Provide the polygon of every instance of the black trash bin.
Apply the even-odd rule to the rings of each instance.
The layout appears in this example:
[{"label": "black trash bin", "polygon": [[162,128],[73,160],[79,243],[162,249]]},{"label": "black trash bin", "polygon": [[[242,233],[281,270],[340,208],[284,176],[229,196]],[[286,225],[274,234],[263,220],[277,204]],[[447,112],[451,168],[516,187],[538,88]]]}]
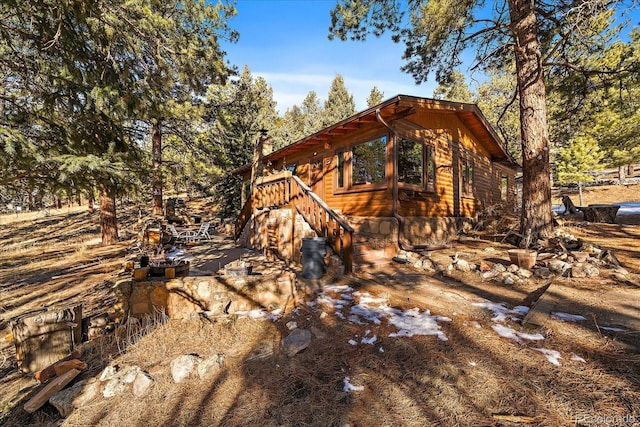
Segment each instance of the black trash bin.
[{"label": "black trash bin", "polygon": [[303,266],[302,277],[309,279],[316,279],[321,277],[324,273],[324,257],[326,254],[326,243],[325,238],[303,238],[301,250],[302,254],[302,264]]}]

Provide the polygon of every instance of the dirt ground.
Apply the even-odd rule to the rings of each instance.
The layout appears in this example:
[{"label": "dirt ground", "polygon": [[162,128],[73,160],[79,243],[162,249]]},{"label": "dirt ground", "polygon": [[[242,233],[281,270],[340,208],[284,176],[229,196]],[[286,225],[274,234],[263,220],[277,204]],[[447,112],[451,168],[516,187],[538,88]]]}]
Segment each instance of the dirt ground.
[{"label": "dirt ground", "polygon": [[[0,218],[0,292],[0,423],[7,425],[131,426],[158,425],[436,425],[441,426],[506,425],[582,426],[586,425],[640,425],[640,337],[640,217],[618,217],[618,224],[584,223],[580,217],[560,218],[561,230],[600,248],[611,250],[629,274],[622,279],[603,267],[598,277],[576,279],[568,277],[543,278],[535,276],[512,285],[485,279],[477,272],[421,272],[409,264],[396,264],[355,277],[316,282],[300,280],[300,286],[325,289],[319,294],[308,293],[275,322],[243,318],[221,321],[160,321],[125,345],[108,335],[94,342],[85,358],[90,366],[80,377],[96,377],[107,364],[136,365],[154,374],[155,384],[148,396],[138,399],[129,394],[109,399],[100,397],[78,409],[63,421],[50,404],[30,416],[21,405],[39,389],[35,379],[16,370],[14,345],[8,340],[8,320],[34,309],[82,301],[84,317],[110,310],[114,298],[108,290],[129,251],[129,241],[107,248],[100,246],[97,216],[78,208],[55,211],[46,217],[36,214]],[[421,315],[441,316],[436,324],[446,341],[436,335],[396,337],[397,327],[384,320],[378,323],[348,321],[349,315],[365,295],[383,299],[387,305],[400,311],[419,307]],[[453,248],[439,251],[434,257],[461,257],[479,266],[481,262],[509,264],[506,250],[512,247],[479,232],[460,239]],[[182,354],[224,355],[226,369],[208,380],[173,384],[166,370],[172,359]],[[500,322],[488,307],[530,307],[545,292],[556,312],[583,316],[584,320],[570,321],[550,316],[539,329],[523,329],[520,315]],[[224,236],[216,236],[213,242],[192,247],[194,271],[210,272],[246,253]],[[640,201],[640,187],[616,187],[587,190],[585,204]],[[290,332],[286,325],[291,321],[314,332],[309,348],[290,358],[279,350],[279,342]],[[121,232],[127,238],[135,236],[137,209],[124,210]],[[544,340],[512,339],[499,335],[497,324],[521,334],[540,334]],[[269,264],[258,254],[249,254],[266,269],[288,268],[281,263]],[[554,351],[560,355],[557,366],[546,356]],[[371,345],[362,343],[373,335],[377,338]],[[344,307],[329,302],[343,299]]]}]

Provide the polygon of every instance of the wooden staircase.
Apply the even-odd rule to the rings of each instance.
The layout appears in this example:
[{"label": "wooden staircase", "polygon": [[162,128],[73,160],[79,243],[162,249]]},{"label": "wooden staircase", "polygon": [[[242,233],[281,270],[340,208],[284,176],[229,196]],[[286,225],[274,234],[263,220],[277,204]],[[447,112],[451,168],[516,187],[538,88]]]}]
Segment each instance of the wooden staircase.
[{"label": "wooden staircase", "polygon": [[285,171],[274,175],[263,177],[257,179],[250,196],[243,207],[235,225],[235,238],[237,239],[254,212],[260,209],[271,208],[292,207],[292,220],[295,224],[295,213],[300,214],[319,237],[324,237],[327,243],[342,260],[345,273],[351,273],[353,268],[353,238],[354,230],[347,222],[334,211],[301,180],[289,172]]}]

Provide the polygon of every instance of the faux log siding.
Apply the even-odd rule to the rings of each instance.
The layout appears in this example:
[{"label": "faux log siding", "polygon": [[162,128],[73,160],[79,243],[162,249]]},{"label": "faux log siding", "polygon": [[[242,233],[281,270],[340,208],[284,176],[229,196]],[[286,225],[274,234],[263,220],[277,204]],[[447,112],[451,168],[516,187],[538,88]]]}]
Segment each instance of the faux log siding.
[{"label": "faux log siding", "polygon": [[[344,135],[335,137],[329,141],[330,149],[325,152],[325,174],[324,185],[326,203],[333,209],[346,215],[363,216],[391,216],[392,212],[391,153],[391,140],[388,129],[378,123],[363,124],[361,130],[356,130]],[[369,141],[382,135],[388,135],[386,173],[387,183],[386,188],[359,187],[343,190],[337,188],[337,159],[335,153],[342,150],[348,151],[352,146]]]},{"label": "faux log siding", "polygon": [[[499,173],[489,159],[489,154],[479,143],[472,133],[453,112],[419,111],[404,119],[394,121],[390,124],[401,136],[430,143],[435,147],[436,167],[436,192],[421,192],[418,198],[406,197],[398,202],[399,214],[403,216],[473,216],[482,208],[500,200],[500,177],[503,172],[509,177],[510,191],[512,195],[513,171],[502,166]],[[363,123],[360,129],[351,131],[347,134],[335,136],[324,144],[315,145],[304,152],[286,158],[286,165],[298,164],[296,174],[309,185],[309,172],[308,163],[311,158],[323,157],[324,181],[324,200],[331,208],[344,214],[359,216],[392,216],[391,149],[391,137],[387,149],[387,187],[382,189],[358,188],[342,191],[336,188],[337,183],[335,169],[337,165],[336,152],[341,150],[348,151],[354,145],[388,133],[388,129],[378,123]],[[469,198],[457,192],[460,185],[460,159],[461,152],[474,162],[474,192]],[[280,161],[271,166],[277,171],[282,168],[284,162]],[[398,189],[402,196],[402,185]]]},{"label": "faux log siding", "polygon": [[[509,168],[498,164],[493,164],[493,171],[492,200],[494,204],[501,203],[507,207],[513,208],[517,202],[516,198],[515,177],[514,171]],[[507,179],[507,192],[506,199],[502,199],[502,175],[506,175]]]},{"label": "faux log siding", "polygon": [[[399,202],[399,213],[403,216],[473,216],[482,208],[493,201],[492,186],[492,165],[488,157],[489,153],[480,145],[469,130],[454,114],[427,111],[417,113],[404,120],[399,120],[393,123],[401,136],[432,143],[435,149],[436,169],[436,180],[435,193],[421,192],[419,197],[411,198]],[[472,195],[461,194],[461,160],[463,156],[474,162],[474,185]]]}]

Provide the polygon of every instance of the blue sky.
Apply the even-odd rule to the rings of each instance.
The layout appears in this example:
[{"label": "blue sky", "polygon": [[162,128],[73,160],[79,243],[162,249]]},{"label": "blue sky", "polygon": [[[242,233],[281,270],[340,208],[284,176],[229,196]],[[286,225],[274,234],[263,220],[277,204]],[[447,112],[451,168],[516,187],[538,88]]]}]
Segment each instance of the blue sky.
[{"label": "blue sky", "polygon": [[[377,86],[384,94],[385,99],[401,94],[431,97],[436,86],[433,76],[419,87],[410,75],[401,71],[404,44],[394,44],[387,33],[382,38],[368,37],[365,42],[329,40],[330,10],[335,6],[336,0],[237,0],[236,7],[238,14],[230,22],[230,26],[241,34],[236,44],[224,44],[228,61],[240,69],[247,65],[254,76],[262,76],[273,89],[277,109],[281,115],[294,104],[300,105],[310,91],[314,90],[322,102],[326,98],[332,81],[338,73],[344,78],[346,87],[353,94],[358,112],[366,108],[366,100],[373,86]],[[463,64],[461,71],[467,76],[467,84],[472,87],[484,78],[480,72],[470,74]],[[638,25],[640,12],[636,9],[628,11],[631,25]],[[629,26],[622,34],[626,38]],[[469,53],[470,63],[473,54]]]},{"label": "blue sky", "polygon": [[275,1],[253,0],[238,0],[236,4],[238,15],[230,21],[230,26],[241,33],[238,43],[224,45],[228,61],[241,69],[246,64],[254,76],[262,76],[273,89],[278,111],[283,114],[287,108],[295,104],[300,105],[310,91],[314,90],[322,101],[326,98],[332,81],[338,73],[344,78],[346,87],[353,94],[358,112],[366,107],[366,100],[373,86],[377,86],[384,94],[385,99],[400,94],[406,94],[430,97],[436,85],[433,79],[418,87],[411,76],[400,71],[404,44],[394,44],[387,34],[381,38],[370,37],[364,42],[328,40],[328,29],[330,25],[330,10],[335,6],[335,0],[281,0]]}]

